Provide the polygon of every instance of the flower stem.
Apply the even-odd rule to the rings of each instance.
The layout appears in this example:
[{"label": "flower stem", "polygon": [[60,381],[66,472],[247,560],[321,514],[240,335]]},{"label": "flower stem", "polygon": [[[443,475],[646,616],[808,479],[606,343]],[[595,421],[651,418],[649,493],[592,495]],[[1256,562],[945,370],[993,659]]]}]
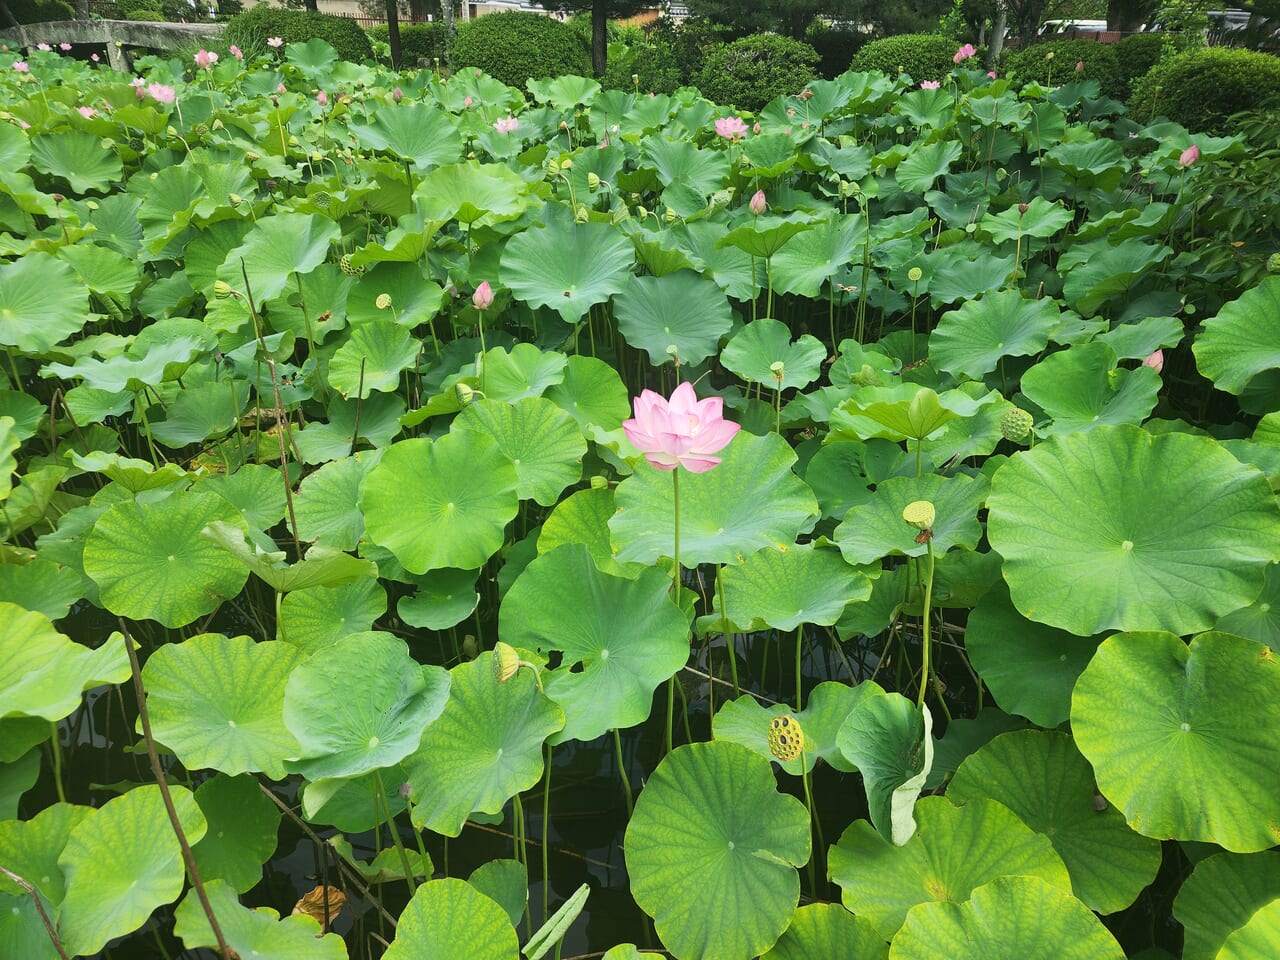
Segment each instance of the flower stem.
[{"label": "flower stem", "polygon": [[628,821],[632,818],[634,804],[632,791],[623,755],[619,730],[615,727],[612,732],[614,740],[620,779],[624,790],[628,819]]},{"label": "flower stem", "polygon": [[549,916],[549,893],[550,889],[549,868],[549,825],[550,797],[552,770],[552,754],[553,746],[549,743],[544,743],[545,757],[545,775],[543,787],[542,836],[541,858],[542,862],[542,922],[545,924]]},{"label": "flower stem", "polygon": [[736,636],[728,627],[729,622],[728,618],[723,581],[723,564],[721,564],[717,573],[717,583],[720,599],[720,608],[722,619],[722,624],[725,628],[725,636],[727,648],[735,698],[740,697],[741,693],[736,662]]},{"label": "flower stem", "polygon": [[[683,617],[683,609],[680,602],[680,590],[681,570],[679,558],[680,530],[679,491],[679,466],[673,470],[674,539],[673,544],[673,589],[675,602]],[[675,675],[669,678],[667,693],[666,738],[666,750],[669,754],[673,748],[673,723],[675,688]]]},{"label": "flower stem", "polygon": [[917,706],[922,709],[931,675],[931,632],[930,623],[932,594],[934,575],[935,556],[931,537],[927,542],[928,559],[927,572],[924,583],[924,602],[922,628],[922,676],[918,696]]}]

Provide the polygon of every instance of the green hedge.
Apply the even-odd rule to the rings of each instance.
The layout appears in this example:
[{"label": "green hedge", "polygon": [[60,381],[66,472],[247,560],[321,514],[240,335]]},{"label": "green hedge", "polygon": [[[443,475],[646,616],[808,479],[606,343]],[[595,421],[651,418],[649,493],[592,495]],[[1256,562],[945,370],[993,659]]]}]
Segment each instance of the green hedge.
[{"label": "green hedge", "polygon": [[819,20],[815,21],[806,32],[805,41],[815,49],[819,56],[818,71],[821,76],[831,79],[848,70],[855,54],[869,42],[867,35],[857,31],[830,29]]},{"label": "green hedge", "polygon": [[1218,135],[1230,132],[1229,117],[1238,112],[1257,109],[1270,99],[1280,96],[1280,58],[1269,54],[1234,48],[1213,47],[1190,50],[1159,62],[1135,84],[1129,104],[1130,114],[1142,123],[1162,114],[1193,131]]},{"label": "green hedge", "polygon": [[857,71],[880,71],[892,77],[904,72],[918,83],[924,81],[941,81],[955,66],[954,57],[959,45],[954,39],[938,34],[904,34],[872,41],[854,55],[850,67]]},{"label": "green hedge", "polygon": [[735,106],[742,110],[758,111],[779,95],[800,93],[803,87],[817,76],[815,69],[820,59],[813,47],[803,42],[773,34],[756,34],[725,44],[715,44],[708,49],[703,65],[693,80],[704,96],[718,104]]},{"label": "green hedge", "polygon": [[691,84],[704,64],[706,53],[716,44],[726,44],[746,36],[745,32],[728,25],[718,24],[697,17],[678,22],[668,17],[661,17],[648,28],[649,39],[654,46],[669,49],[674,56],[682,84]]},{"label": "green hedge", "polygon": [[[411,67],[422,61],[429,65],[437,58],[443,58],[446,52],[445,25],[442,21],[434,23],[401,23],[399,29],[401,46],[402,64],[406,67]],[[372,39],[385,43],[389,43],[389,27],[385,24],[375,24],[367,32]]]},{"label": "green hedge", "polygon": [[565,24],[542,14],[511,11],[489,14],[460,24],[451,49],[451,64],[455,70],[467,67],[480,69],[506,84],[524,90],[526,82],[532,78],[550,78],[568,74],[591,76],[591,54],[578,33]]},{"label": "green hedge", "polygon": [[300,10],[284,9],[260,4],[234,17],[228,22],[222,38],[227,44],[236,44],[250,59],[267,51],[266,41],[269,37],[280,36],[286,43],[305,42],[313,38],[323,39],[335,49],[342,60],[359,63],[373,59],[373,53],[369,38],[362,28],[352,19]]},{"label": "green hedge", "polygon": [[72,6],[62,0],[9,0],[8,6],[16,21],[20,24],[50,22],[74,19],[75,12]]},{"label": "green hedge", "polygon": [[1166,35],[1158,32],[1130,34],[1124,37],[1115,45],[1119,66],[1120,75],[1125,84],[1129,85],[1149,71],[1164,55]]},{"label": "green hedge", "polygon": [[669,46],[646,42],[630,48],[625,57],[610,57],[605,76],[601,82],[604,88],[638,92],[642,94],[655,93],[670,94],[684,82],[675,53]]},{"label": "green hedge", "polygon": [[[1042,84],[1061,84],[1074,79],[1095,79],[1099,81],[1101,95],[1122,100],[1127,94],[1127,84],[1122,74],[1115,46],[1088,39],[1059,39],[1033,45],[1023,50],[1011,51],[1001,58],[1000,74],[1012,73],[1019,82],[1037,81]],[[1075,68],[1078,63],[1083,63],[1083,69],[1078,73]]]}]

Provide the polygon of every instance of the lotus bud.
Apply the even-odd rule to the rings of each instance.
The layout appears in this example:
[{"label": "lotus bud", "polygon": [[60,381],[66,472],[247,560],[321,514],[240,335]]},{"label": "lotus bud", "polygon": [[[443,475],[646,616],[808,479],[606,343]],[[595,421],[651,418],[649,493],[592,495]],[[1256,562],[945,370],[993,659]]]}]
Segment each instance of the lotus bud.
[{"label": "lotus bud", "polygon": [[752,130],[753,134],[758,135],[760,134],[762,129],[760,124],[758,121],[753,124]]},{"label": "lotus bud", "polygon": [[575,223],[583,224],[588,222],[590,218],[588,207],[584,204],[579,204],[575,212]]},{"label": "lotus bud", "polygon": [[785,714],[771,719],[767,736],[767,741],[772,755],[780,761],[787,762],[799,759],[805,748],[805,738],[802,728],[794,716]]},{"label": "lotus bud", "polygon": [[467,660],[473,660],[477,657],[480,648],[475,636],[471,634],[466,634],[463,639],[462,644],[462,651],[463,657]]},{"label": "lotus bud", "polygon": [[214,284],[214,294],[216,299],[225,299],[231,296],[233,293],[231,286],[226,282],[218,279]]},{"label": "lotus bud", "polygon": [[375,301],[375,306],[382,311],[388,308],[392,305],[392,299],[390,295],[386,293],[383,293],[378,295]]},{"label": "lotus bud", "polygon": [[401,784],[398,791],[401,798],[407,800],[410,798],[412,791],[411,785],[407,782]]},{"label": "lotus bud", "polygon": [[608,482],[607,478],[601,475],[593,475],[590,479],[590,488],[593,490],[603,490],[608,488]]},{"label": "lotus bud", "polygon": [[520,658],[518,652],[508,644],[502,641],[497,641],[493,653],[492,667],[495,680],[499,683],[503,683],[510,679],[518,672],[520,665]]},{"label": "lotus bud", "polygon": [[1162,372],[1164,361],[1163,350],[1157,349],[1143,360],[1143,366],[1149,367],[1153,369],[1158,373]]},{"label": "lotus bud", "polygon": [[595,172],[589,172],[587,179],[588,185],[591,190],[595,190],[599,188],[601,183],[600,177]]},{"label": "lotus bud", "polygon": [[632,74],[631,79],[633,84],[638,85],[639,81],[639,77],[638,74]]},{"label": "lotus bud", "polygon": [[1179,162],[1182,167],[1188,167],[1198,161],[1200,157],[1200,151],[1198,145],[1193,144],[1182,152],[1179,158]]},{"label": "lotus bud", "polygon": [[394,102],[399,103],[404,99],[404,94],[401,88],[397,86],[392,93],[392,98]]},{"label": "lotus bud", "polygon": [[751,213],[758,216],[766,212],[767,204],[763,190],[758,190],[751,198],[749,202],[749,208]]},{"label": "lotus bud", "polygon": [[474,292],[472,300],[474,307],[478,310],[482,311],[487,309],[492,306],[494,299],[492,288],[488,281],[483,281]]},{"label": "lotus bud", "polygon": [[877,386],[881,385],[881,379],[872,366],[864,363],[858,371],[852,375],[851,379],[854,384],[858,386]]},{"label": "lotus bud", "polygon": [[909,503],[903,510],[902,516],[904,521],[919,531],[924,532],[931,529],[935,520],[935,508],[931,501],[922,500]]},{"label": "lotus bud", "polygon": [[455,398],[460,407],[465,407],[474,401],[478,392],[473,388],[464,382],[458,381],[454,387]]},{"label": "lotus bud", "polygon": [[1076,72],[1084,72],[1084,63],[1082,60],[1076,62],[1075,69]]},{"label": "lotus bud", "polygon": [[917,267],[914,267],[909,270],[907,275],[909,280],[914,283],[915,283],[921,280],[923,276],[923,272],[921,268]]},{"label": "lotus bud", "polygon": [[228,194],[228,200],[231,205],[237,206],[243,202],[243,198],[239,194],[233,193]]},{"label": "lotus bud", "polygon": [[1012,442],[1020,442],[1026,439],[1030,433],[1034,424],[1034,419],[1030,413],[1020,408],[1014,407],[1006,412],[1000,420],[1000,431],[1003,437]]}]

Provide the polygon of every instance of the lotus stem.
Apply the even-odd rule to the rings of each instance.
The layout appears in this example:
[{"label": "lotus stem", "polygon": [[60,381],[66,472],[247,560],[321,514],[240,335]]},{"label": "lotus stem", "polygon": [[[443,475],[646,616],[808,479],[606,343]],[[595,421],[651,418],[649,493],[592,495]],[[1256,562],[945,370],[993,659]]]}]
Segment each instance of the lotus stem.
[{"label": "lotus stem", "polygon": [[410,892],[410,897],[417,893],[416,880],[396,824],[395,817],[392,812],[380,771],[375,771],[373,779],[374,783],[375,805],[380,805],[385,812],[393,844],[398,854]]},{"label": "lotus stem", "polygon": [[736,649],[735,634],[728,627],[729,623],[722,576],[724,565],[720,564],[717,573],[717,586],[719,594],[722,625],[726,628],[724,633],[729,660],[735,699],[741,695],[736,659]]},{"label": "lotus stem", "polygon": [[634,806],[633,795],[624,759],[619,730],[615,727],[612,732],[614,741],[620,779],[623,787],[628,818],[629,821],[633,814]]},{"label": "lotus stem", "polygon": [[70,960],[58,937],[56,930],[49,917],[34,886],[22,877],[0,865],[0,873],[25,890],[31,896],[42,923],[53,945],[61,960]]},{"label": "lotus stem", "polygon": [[927,542],[927,571],[924,583],[924,603],[922,625],[922,676],[917,703],[918,708],[923,708],[926,692],[931,679],[931,629],[930,625],[932,593],[934,577],[935,557],[931,535]]},{"label": "lotus stem", "polygon": [[63,781],[62,770],[62,756],[58,723],[51,722],[51,749],[54,767],[55,788],[60,802],[67,803]]},{"label": "lotus stem", "polygon": [[549,867],[549,829],[550,797],[552,773],[552,754],[553,748],[550,743],[544,743],[544,762],[545,766],[543,790],[541,863],[542,869],[542,923],[546,923],[549,917],[549,892],[550,888]]}]

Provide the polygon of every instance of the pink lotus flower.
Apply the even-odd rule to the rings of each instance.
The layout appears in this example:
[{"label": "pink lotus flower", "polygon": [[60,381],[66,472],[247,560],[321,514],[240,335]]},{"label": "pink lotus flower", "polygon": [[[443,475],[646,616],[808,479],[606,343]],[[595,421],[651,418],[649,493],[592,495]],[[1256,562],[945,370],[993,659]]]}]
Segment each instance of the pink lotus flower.
[{"label": "pink lotus flower", "polygon": [[175,90],[171,87],[157,83],[151,83],[147,88],[147,92],[152,98],[158,102],[166,104],[174,103],[175,99]]},{"label": "pink lotus flower", "polygon": [[327,105],[328,101],[327,93],[322,90],[317,92],[316,97],[316,102],[322,107]]},{"label": "pink lotus flower", "polygon": [[82,106],[76,109],[86,119],[93,119],[99,115],[97,110],[88,106]]},{"label": "pink lotus flower", "polygon": [[1158,373],[1162,372],[1164,361],[1164,357],[1162,349],[1158,349],[1143,360],[1143,366],[1149,367],[1153,369]]},{"label": "pink lotus flower", "polygon": [[698,400],[692,385],[686,381],[679,385],[668,400],[647,388],[634,401],[635,418],[624,421],[622,425],[629,441],[644,454],[649,463],[657,469],[670,470],[682,465],[695,474],[705,472],[720,464],[721,458],[713,456],[730,442],[740,428],[738,424],[723,419],[723,402],[719,396]]},{"label": "pink lotus flower", "polygon": [[958,64],[976,54],[976,50],[972,44],[967,43],[958,48],[953,58],[954,62]]},{"label": "pink lotus flower", "polygon": [[749,208],[752,214],[759,216],[764,213],[767,207],[766,198],[763,190],[758,190],[751,198],[749,202]]},{"label": "pink lotus flower", "polygon": [[509,115],[507,117],[498,119],[493,125],[494,129],[500,133],[510,133],[516,131],[519,125],[518,119]]},{"label": "pink lotus flower", "polygon": [[729,117],[716,119],[714,125],[717,135],[725,139],[734,141],[746,136],[748,129],[742,118],[735,116]]},{"label": "pink lotus flower", "polygon": [[278,83],[276,90],[278,94],[284,94],[287,90],[286,86],[282,83]]},{"label": "pink lotus flower", "polygon": [[1076,72],[1084,72],[1084,62],[1081,60],[1076,62],[1075,69]]},{"label": "pink lotus flower", "polygon": [[90,58],[94,63],[100,62],[100,56],[96,53],[90,54]]},{"label": "pink lotus flower", "polygon": [[940,89],[940,82],[936,81],[922,81],[920,85],[922,89]]},{"label": "pink lotus flower", "polygon": [[470,109],[474,102],[472,96],[466,96],[463,101],[464,109]]},{"label": "pink lotus flower", "polygon": [[29,73],[29,65],[26,61],[18,60],[13,63],[12,66],[15,71],[21,73]]},{"label": "pink lotus flower", "polygon": [[273,48],[278,48],[282,46],[284,41],[280,36],[267,38],[267,45]]},{"label": "pink lotus flower", "polygon": [[215,52],[208,51],[202,48],[194,56],[194,62],[198,69],[208,70],[219,60],[219,55]]},{"label": "pink lotus flower", "polygon": [[991,79],[996,79],[996,72],[994,71],[988,71],[987,76]]},{"label": "pink lotus flower", "polygon": [[1197,162],[1200,157],[1200,151],[1198,145],[1193,144],[1182,152],[1179,158],[1180,165],[1185,168]]},{"label": "pink lotus flower", "polygon": [[65,42],[63,42],[58,45],[60,50],[64,52],[70,51],[72,48],[72,44]]},{"label": "pink lotus flower", "polygon": [[482,311],[487,309],[492,305],[494,298],[491,286],[488,281],[483,281],[477,288],[473,295],[472,301],[475,308]]},{"label": "pink lotus flower", "polygon": [[244,60],[244,54],[237,45],[233,44],[229,48],[229,52],[238,60]]},{"label": "pink lotus flower", "polygon": [[48,52],[52,50],[52,48],[49,44],[45,43],[38,43],[36,49],[43,52]]}]

